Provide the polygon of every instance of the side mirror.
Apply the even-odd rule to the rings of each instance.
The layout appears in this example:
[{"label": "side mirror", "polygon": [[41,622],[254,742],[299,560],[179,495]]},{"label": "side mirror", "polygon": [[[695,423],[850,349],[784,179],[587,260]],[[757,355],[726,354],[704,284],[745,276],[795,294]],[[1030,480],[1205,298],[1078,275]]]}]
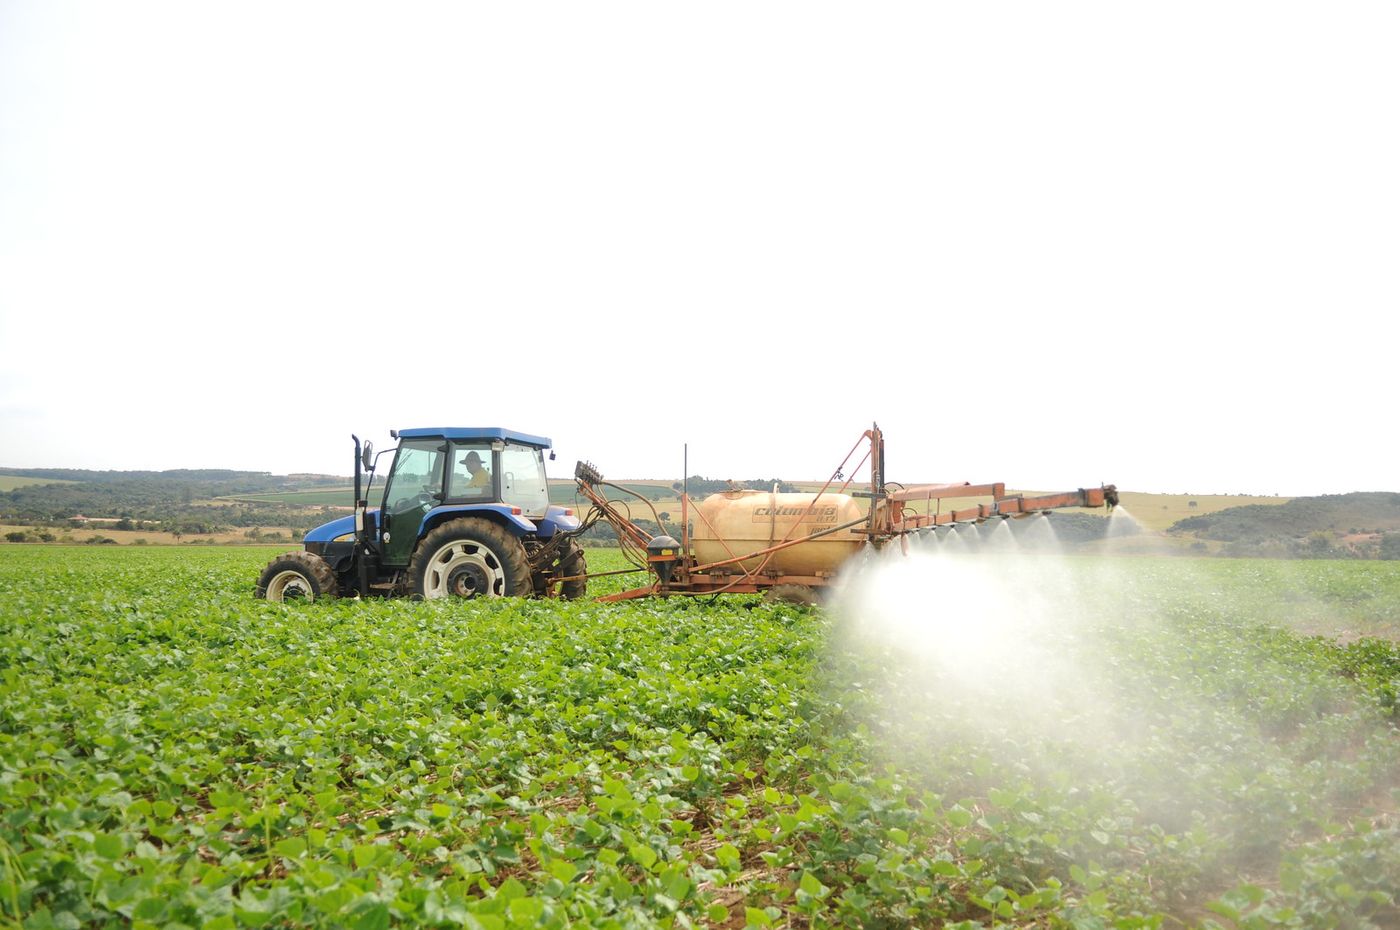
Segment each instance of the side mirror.
[{"label": "side mirror", "polygon": [[362,447],[361,462],[362,466],[365,471],[372,471],[374,463],[373,454],[373,443],[366,441]]}]

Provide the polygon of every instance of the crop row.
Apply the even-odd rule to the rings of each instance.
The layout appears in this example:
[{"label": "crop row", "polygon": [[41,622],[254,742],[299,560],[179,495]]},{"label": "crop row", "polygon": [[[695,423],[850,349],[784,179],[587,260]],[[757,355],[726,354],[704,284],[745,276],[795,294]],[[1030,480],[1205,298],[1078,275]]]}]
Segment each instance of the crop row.
[{"label": "crop row", "polygon": [[[536,602],[263,604],[249,595],[262,553],[17,548],[0,553],[0,926],[470,926],[981,926],[1149,927],[1217,921],[1226,926],[1364,926],[1394,920],[1400,863],[1394,789],[1400,782],[1395,693],[1400,653],[1386,641],[1305,638],[1255,614],[1278,587],[1190,575],[1183,564],[1132,560],[1131,583],[1105,586],[1099,562],[1057,566],[1074,621],[1017,629],[1006,650],[959,669],[951,638],[927,652],[875,633],[859,606],[821,611],[733,600],[562,604]],[[1309,575],[1309,604],[1324,592],[1369,612],[1365,590],[1394,590],[1380,562],[1342,582]],[[898,607],[915,625],[937,626],[933,597]]]}]

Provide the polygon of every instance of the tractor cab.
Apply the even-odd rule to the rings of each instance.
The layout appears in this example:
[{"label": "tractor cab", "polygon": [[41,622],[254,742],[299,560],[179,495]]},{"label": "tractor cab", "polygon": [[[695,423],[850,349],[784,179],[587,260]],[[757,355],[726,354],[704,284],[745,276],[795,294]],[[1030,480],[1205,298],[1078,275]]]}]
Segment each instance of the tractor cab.
[{"label": "tractor cab", "polygon": [[543,452],[551,446],[549,439],[497,428],[427,428],[398,431],[400,443],[386,483],[377,525],[384,565],[406,565],[424,522],[431,523],[453,513],[484,510],[515,519],[511,523],[541,521],[549,514],[549,499]]}]

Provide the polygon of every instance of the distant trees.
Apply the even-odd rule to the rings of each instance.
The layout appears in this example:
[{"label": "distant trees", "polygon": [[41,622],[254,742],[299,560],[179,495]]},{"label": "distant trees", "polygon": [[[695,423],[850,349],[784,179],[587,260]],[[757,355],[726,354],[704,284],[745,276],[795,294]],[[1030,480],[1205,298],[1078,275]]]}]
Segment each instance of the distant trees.
[{"label": "distant trees", "polygon": [[[250,505],[240,502],[218,500],[229,496],[278,492],[324,487],[343,487],[346,480],[323,475],[292,478],[261,473],[220,470],[177,470],[161,472],[105,472],[59,469],[23,471],[23,476],[67,481],[71,484],[28,484],[0,494],[0,518],[47,521],[68,520],[81,513],[89,517],[122,518],[134,522],[200,518],[204,522],[247,526],[271,523],[287,523],[288,519],[270,520],[268,514],[289,509],[281,504]],[[0,470],[0,474],[17,474],[17,470]]]},{"label": "distant trees", "polygon": [[18,530],[5,533],[6,541],[12,543],[47,543],[55,541],[56,537],[53,533],[43,530]]},{"label": "distant trees", "polygon": [[[770,479],[752,479],[741,481],[711,479],[695,475],[687,479],[688,492],[692,497],[696,497],[738,489],[745,489],[771,491],[776,484],[779,493],[795,493],[801,490],[796,486],[776,478]],[[678,492],[683,490],[682,482],[673,482],[672,489]]]}]

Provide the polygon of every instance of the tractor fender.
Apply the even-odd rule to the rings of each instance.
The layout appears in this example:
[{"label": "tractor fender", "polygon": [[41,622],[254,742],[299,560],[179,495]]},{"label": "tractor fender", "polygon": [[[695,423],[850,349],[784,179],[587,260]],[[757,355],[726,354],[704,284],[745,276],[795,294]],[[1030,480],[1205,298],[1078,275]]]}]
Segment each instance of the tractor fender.
[{"label": "tractor fender", "polygon": [[566,508],[558,505],[551,505],[547,508],[545,516],[538,523],[537,534],[542,539],[549,539],[559,532],[567,532],[577,529],[580,524],[578,517],[566,514]]},{"label": "tractor fender", "polygon": [[440,524],[448,520],[465,516],[478,516],[487,518],[505,527],[516,536],[520,537],[538,532],[535,524],[522,516],[513,513],[510,506],[502,504],[482,504],[480,505],[452,506],[434,508],[425,514],[418,529],[418,536],[420,540]]}]

